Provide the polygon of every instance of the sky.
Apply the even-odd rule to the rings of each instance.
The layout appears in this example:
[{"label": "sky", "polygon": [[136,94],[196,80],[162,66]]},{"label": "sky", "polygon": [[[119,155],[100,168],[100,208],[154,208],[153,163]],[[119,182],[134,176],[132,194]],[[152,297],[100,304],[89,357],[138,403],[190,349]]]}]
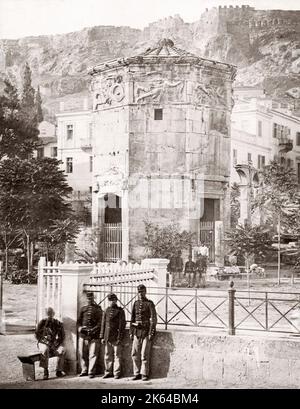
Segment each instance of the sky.
[{"label": "sky", "polygon": [[195,22],[205,9],[219,5],[239,5],[246,4],[259,9],[283,9],[300,10],[300,0],[0,0],[0,38],[19,38],[32,35],[57,34],[80,30],[85,27],[100,25],[128,26],[142,29],[150,23],[162,18],[178,14],[187,22]]}]

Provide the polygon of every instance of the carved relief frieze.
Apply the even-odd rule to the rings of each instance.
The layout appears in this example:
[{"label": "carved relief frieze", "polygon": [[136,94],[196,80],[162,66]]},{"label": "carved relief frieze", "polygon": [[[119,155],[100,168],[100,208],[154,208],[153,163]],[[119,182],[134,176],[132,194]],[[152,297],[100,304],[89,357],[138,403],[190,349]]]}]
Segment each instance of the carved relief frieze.
[{"label": "carved relief frieze", "polygon": [[192,101],[196,105],[204,105],[219,106],[223,106],[221,107],[227,106],[227,92],[225,84],[221,80],[217,79],[210,79],[200,83],[196,83],[194,87]]},{"label": "carved relief frieze", "polygon": [[181,101],[183,97],[183,91],[185,82],[181,80],[175,81],[164,78],[158,78],[148,82],[139,82],[135,83],[135,103],[155,102],[159,103],[164,102],[172,102]]},{"label": "carved relief frieze", "polygon": [[124,99],[125,95],[124,84],[122,75],[110,75],[112,76],[103,77],[99,78],[94,84],[93,88],[94,88],[95,101],[94,102],[94,109],[96,110],[103,106],[107,105],[111,105],[115,103],[120,103]]}]

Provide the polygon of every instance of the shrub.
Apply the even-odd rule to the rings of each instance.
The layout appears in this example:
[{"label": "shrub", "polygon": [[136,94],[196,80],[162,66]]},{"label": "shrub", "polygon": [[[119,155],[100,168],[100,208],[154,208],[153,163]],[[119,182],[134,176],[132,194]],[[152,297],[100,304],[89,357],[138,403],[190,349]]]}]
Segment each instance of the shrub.
[{"label": "shrub", "polygon": [[38,272],[34,271],[30,273],[29,274],[27,270],[13,270],[9,275],[8,280],[13,284],[36,284],[37,282],[37,273]]}]

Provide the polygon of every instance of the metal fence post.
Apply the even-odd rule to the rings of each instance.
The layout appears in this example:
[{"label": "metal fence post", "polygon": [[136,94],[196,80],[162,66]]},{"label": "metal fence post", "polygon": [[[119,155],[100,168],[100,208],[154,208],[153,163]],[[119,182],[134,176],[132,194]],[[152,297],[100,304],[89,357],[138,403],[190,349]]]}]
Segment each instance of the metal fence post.
[{"label": "metal fence post", "polygon": [[235,318],[234,304],[235,298],[235,294],[236,290],[232,287],[234,287],[234,283],[232,280],[229,285],[230,285],[229,289],[228,290],[228,302],[229,306],[228,327],[228,334],[231,335],[235,335],[235,322],[234,318]]},{"label": "metal fence post", "polygon": [[269,330],[268,325],[268,294],[266,291],[265,296],[265,317],[266,321],[265,322],[265,326],[267,331]]},{"label": "metal fence post", "polygon": [[3,302],[3,276],[2,261],[0,261],[0,335],[4,335],[5,334],[4,321]]},{"label": "metal fence post", "polygon": [[169,329],[168,328],[168,287],[165,287],[166,292],[165,295],[165,330]]},{"label": "metal fence post", "polygon": [[198,292],[196,287],[195,292],[195,326],[198,326],[198,318],[197,311],[198,309],[197,304]]}]

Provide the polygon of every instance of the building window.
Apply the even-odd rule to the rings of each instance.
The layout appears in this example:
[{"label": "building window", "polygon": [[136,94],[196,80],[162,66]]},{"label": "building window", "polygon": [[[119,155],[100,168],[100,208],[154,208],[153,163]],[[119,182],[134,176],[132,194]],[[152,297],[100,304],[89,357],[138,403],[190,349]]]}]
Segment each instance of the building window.
[{"label": "building window", "polygon": [[93,156],[90,156],[89,159],[89,171],[92,172],[93,172]]},{"label": "building window", "polygon": [[68,125],[67,126],[67,140],[72,140],[73,138],[73,130],[74,132],[73,126],[74,125],[70,124]]},{"label": "building window", "polygon": [[53,158],[57,157],[57,147],[51,147],[51,157],[53,157]]},{"label": "building window", "polygon": [[296,135],[296,145],[299,146],[300,146],[300,132],[297,132]]},{"label": "building window", "polygon": [[161,109],[154,109],[154,119],[157,120],[162,120],[163,118],[163,110]]},{"label": "building window", "polygon": [[44,157],[44,147],[41,147],[37,149],[37,158],[40,159]]},{"label": "building window", "polygon": [[92,186],[89,186],[89,193],[92,194]]},{"label": "building window", "polygon": [[258,166],[257,164],[258,169],[262,169],[265,165],[265,156],[261,155],[258,155]]},{"label": "building window", "polygon": [[248,162],[252,162],[252,157],[251,153],[248,153]]},{"label": "building window", "polygon": [[273,137],[276,138],[277,138],[277,125],[275,122],[273,125]]},{"label": "building window", "polygon": [[258,123],[258,136],[261,137],[262,135],[262,121],[259,120]]},{"label": "building window", "polygon": [[237,165],[237,150],[235,149],[233,149],[233,164],[236,165]]},{"label": "building window", "polygon": [[298,184],[300,184],[300,163],[297,163],[297,172]]},{"label": "building window", "polygon": [[66,161],[66,172],[69,173],[73,173],[73,158],[67,158]]}]

